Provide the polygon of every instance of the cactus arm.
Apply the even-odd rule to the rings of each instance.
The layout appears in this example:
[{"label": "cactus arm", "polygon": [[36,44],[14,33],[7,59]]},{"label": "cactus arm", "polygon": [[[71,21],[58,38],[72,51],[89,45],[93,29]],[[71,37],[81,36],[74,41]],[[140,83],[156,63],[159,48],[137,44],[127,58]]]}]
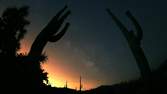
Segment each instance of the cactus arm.
[{"label": "cactus arm", "polygon": [[128,41],[129,39],[129,33],[126,27],[122,24],[120,20],[118,20],[118,18],[108,9],[105,10],[108,12],[108,13],[112,18],[118,26],[122,32],[125,36]]},{"label": "cactus arm", "polygon": [[63,13],[63,11],[64,13],[67,8],[67,6],[64,7],[64,8],[59,11],[56,15],[57,16],[54,16],[51,20],[48,25],[49,26],[56,23],[60,17]]},{"label": "cactus arm", "polygon": [[68,11],[59,19],[55,28],[57,28],[57,30],[59,30],[65,20],[71,12],[69,11]]},{"label": "cactus arm", "polygon": [[69,25],[71,24],[67,23],[66,24],[62,30],[61,32],[60,32],[56,35],[49,38],[49,42],[55,42],[62,38],[66,32],[69,27]]},{"label": "cactus arm", "polygon": [[54,18],[57,19],[61,16],[61,14],[69,7],[65,6],[64,8],[60,10]]},{"label": "cactus arm", "polygon": [[58,32],[58,31],[62,25],[65,19],[69,16],[70,12],[71,11],[68,11],[60,18],[58,20],[56,16],[54,17],[53,18],[46,26],[42,31],[41,33],[45,33],[45,35],[47,31],[48,35],[52,35]]},{"label": "cactus arm", "polygon": [[[69,16],[70,12],[71,11],[68,11],[63,15],[60,17],[61,14],[63,14],[61,13],[65,11],[66,7],[64,8],[60,11],[58,13],[47,25],[38,35],[34,41],[29,52],[29,55],[41,55],[44,48],[48,41],[53,41],[53,42],[60,39],[65,33],[67,30],[69,26],[69,24],[68,22],[60,33],[56,34],[62,26],[63,23],[68,16]],[[60,19],[57,19],[58,18]]]},{"label": "cactus arm", "polygon": [[130,12],[131,11],[127,11],[126,14],[128,17],[133,23],[136,29],[137,35],[136,37],[140,43],[141,39],[142,40],[143,35],[143,31],[141,27],[137,21],[134,17]]}]

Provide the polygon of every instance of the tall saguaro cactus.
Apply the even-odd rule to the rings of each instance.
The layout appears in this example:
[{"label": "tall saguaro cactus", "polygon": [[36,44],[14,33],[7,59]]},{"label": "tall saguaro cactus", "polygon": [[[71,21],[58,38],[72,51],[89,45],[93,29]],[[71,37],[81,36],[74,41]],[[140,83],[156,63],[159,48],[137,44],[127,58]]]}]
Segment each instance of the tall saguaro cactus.
[{"label": "tall saguaro cactus", "polygon": [[[34,41],[32,45],[28,54],[28,57],[32,60],[28,61],[31,62],[31,67],[33,68],[31,68],[33,72],[35,77],[32,78],[34,78],[38,81],[35,81],[40,84],[43,83],[42,79],[40,78],[41,72],[40,74],[41,70],[40,65],[40,60],[36,59],[36,58],[41,56],[44,54],[42,53],[44,48],[48,42],[56,42],[60,39],[62,38],[62,37],[66,32],[70,24],[68,23],[66,23],[64,27],[63,27],[61,31],[60,30],[66,18],[69,16],[70,12],[69,10],[67,11],[66,12],[67,7],[66,5],[63,9],[58,12],[56,16],[54,16],[44,29],[40,32]],[[64,14],[62,13],[65,12]]]},{"label": "tall saguaro cactus", "polygon": [[126,12],[126,14],[130,20],[131,20],[134,25],[136,29],[136,32],[130,31],[128,31],[128,30],[121,22],[110,10],[111,9],[107,9],[108,14],[109,14],[118,26],[122,32],[125,37],[132,52],[136,60],[138,66],[140,70],[141,76],[143,76],[144,77],[149,75],[151,71],[151,70],[149,66],[148,60],[147,59],[142,48],[141,47],[141,42],[143,34],[143,32],[141,28],[141,27],[137,21],[129,11]]},{"label": "tall saguaro cactus", "polygon": [[61,10],[57,13],[57,14],[48,24],[38,35],[32,45],[30,50],[29,55],[41,55],[44,48],[48,41],[49,42],[56,42],[64,35],[68,28],[70,24],[68,23],[66,23],[66,24],[62,30],[58,33],[57,33],[60,29],[61,28],[64,21],[68,16],[70,13],[70,11],[67,11],[63,16],[62,14],[67,8],[67,6],[66,6]]}]

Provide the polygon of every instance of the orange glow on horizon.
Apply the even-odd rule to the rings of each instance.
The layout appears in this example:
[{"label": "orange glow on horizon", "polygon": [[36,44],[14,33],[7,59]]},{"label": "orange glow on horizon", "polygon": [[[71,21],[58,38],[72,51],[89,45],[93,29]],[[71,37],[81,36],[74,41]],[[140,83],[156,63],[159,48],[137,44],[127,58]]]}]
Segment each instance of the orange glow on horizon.
[{"label": "orange glow on horizon", "polygon": [[18,53],[28,53],[29,49],[29,41],[23,40],[21,42],[21,47],[20,48],[22,49],[19,49]]},{"label": "orange glow on horizon", "polygon": [[[73,72],[70,76],[70,74],[66,72],[69,70],[65,70],[60,66],[56,66],[56,64],[53,64],[50,62],[47,63],[42,65],[42,67],[46,70],[44,71],[48,72],[48,79],[51,85],[51,86],[56,87],[64,87],[66,83],[67,80],[67,84],[68,88],[76,89],[79,90],[80,83],[79,82],[79,75],[76,77],[75,75],[74,78],[72,74],[76,74],[74,73]],[[91,89],[95,87],[96,87],[96,83],[95,82],[91,82],[90,84],[90,82],[86,82],[86,79],[82,79],[82,81],[83,89],[81,90],[86,90]]]},{"label": "orange glow on horizon", "polygon": [[74,79],[69,77],[66,75],[65,76],[66,71],[65,73],[66,70],[61,70],[61,69],[60,65],[59,67],[50,63],[46,63],[48,64],[43,64],[42,66],[46,71],[47,73],[48,71],[48,76],[49,84],[50,82],[51,86],[56,87],[64,87],[66,83],[67,80],[67,84],[68,88],[70,88],[74,89],[78,88],[79,84],[79,82],[78,81],[74,81]]},{"label": "orange glow on horizon", "polygon": [[[60,63],[64,61],[62,61],[56,58],[56,59],[51,56],[48,56],[49,59],[45,62],[47,63],[42,64],[42,68],[47,72],[48,72],[48,76],[49,84],[53,87],[64,87],[66,83],[67,80],[67,84],[68,88],[76,89],[79,90],[79,78],[80,76],[78,72],[77,71],[73,71],[73,72],[69,69],[67,69]],[[87,90],[92,88],[97,87],[97,82],[88,81],[88,79],[84,79],[83,77],[82,81],[83,89],[81,90]],[[17,52],[20,53],[28,53],[29,49],[29,41],[27,41],[23,40],[21,43],[21,49]]]}]

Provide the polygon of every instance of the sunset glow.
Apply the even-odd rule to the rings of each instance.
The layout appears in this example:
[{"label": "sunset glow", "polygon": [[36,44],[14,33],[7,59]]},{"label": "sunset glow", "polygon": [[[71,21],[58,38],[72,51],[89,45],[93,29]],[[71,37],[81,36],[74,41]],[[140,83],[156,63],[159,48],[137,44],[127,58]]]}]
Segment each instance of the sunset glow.
[{"label": "sunset glow", "polygon": [[[79,84],[80,86],[79,81],[79,76],[80,75],[76,76],[73,75],[77,74],[77,72],[75,73],[70,73],[70,71],[68,70],[63,69],[63,66],[57,66],[50,62],[46,63],[41,66],[49,73],[48,76],[49,84],[54,87],[64,87],[66,83],[67,80],[67,87],[69,88],[76,89],[78,90],[79,88]],[[92,89],[90,88],[96,87],[96,83],[88,82],[90,83],[86,82],[83,78],[82,84],[83,86],[83,90]]]},{"label": "sunset glow", "polygon": [[[80,76],[78,72],[73,72],[72,70],[68,70],[64,67],[66,66],[61,65],[61,60],[57,60],[53,59],[53,57],[52,56],[48,56],[48,60],[43,64],[42,63],[42,67],[47,73],[48,71],[48,75],[49,85],[51,85],[53,87],[64,87],[66,83],[67,80],[67,84],[68,88],[70,88],[74,89],[79,90],[79,86],[80,86],[79,82],[79,78]],[[89,79],[82,79],[82,83],[83,87],[82,90],[86,90],[96,87],[97,83],[95,82],[90,82]],[[29,48],[29,44],[28,41],[24,40],[22,42],[21,49],[17,52],[20,53],[28,53]]]},{"label": "sunset glow", "polygon": [[5,83],[1,83],[1,92],[6,92],[3,94],[8,94],[12,89],[12,93],[17,94],[23,94],[27,93],[32,94],[58,94],[118,94],[142,94],[140,93],[148,94],[156,92],[158,94],[167,94],[167,87],[165,87],[167,82],[167,31],[166,25],[167,19],[167,12],[165,12],[167,8],[167,0],[90,0],[0,0],[0,60],[2,69],[1,80]]}]

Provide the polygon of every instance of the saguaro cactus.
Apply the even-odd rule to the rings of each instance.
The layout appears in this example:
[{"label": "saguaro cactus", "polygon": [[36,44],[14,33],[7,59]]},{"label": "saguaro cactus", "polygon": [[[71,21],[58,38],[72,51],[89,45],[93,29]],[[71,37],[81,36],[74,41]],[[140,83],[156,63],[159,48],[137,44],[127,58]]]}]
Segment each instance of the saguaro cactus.
[{"label": "saguaro cactus", "polygon": [[[67,6],[66,6],[61,10],[59,11],[55,17],[53,17],[53,18],[48,24],[38,35],[34,41],[29,52],[27,57],[28,57],[30,61],[29,62],[34,75],[37,83],[39,84],[43,83],[43,82],[40,77],[41,71],[40,65],[40,61],[38,59],[34,59],[38,57],[39,57],[43,55],[42,53],[45,46],[46,46],[47,42],[56,42],[60,39],[62,38],[62,37],[66,32],[70,24],[68,23],[65,24],[65,25],[59,33],[59,31],[63,24],[66,18],[69,16],[70,12],[69,10],[65,12],[65,11],[67,8]],[[65,13],[62,16],[62,14],[64,11]]]},{"label": "saguaro cactus", "polygon": [[108,14],[109,14],[118,26],[122,32],[125,37],[132,52],[136,60],[138,66],[140,70],[141,76],[143,76],[144,77],[149,75],[151,71],[149,65],[148,61],[145,56],[143,49],[141,47],[141,42],[143,34],[143,32],[141,28],[141,27],[137,21],[128,10],[126,13],[126,14],[130,20],[131,20],[134,25],[136,29],[136,32],[130,31],[128,31],[128,30],[115,15],[108,9],[107,10]]},{"label": "saguaro cactus", "polygon": [[61,31],[58,33],[57,33],[62,26],[62,25],[64,21],[68,16],[70,13],[70,11],[68,11],[62,16],[61,16],[63,12],[67,9],[67,6],[66,6],[61,10],[60,10],[57,14],[48,24],[39,34],[36,38],[32,45],[30,50],[29,55],[33,55],[31,56],[37,55],[37,56],[41,55],[44,48],[48,41],[49,42],[56,42],[64,35],[68,28],[70,24],[68,23],[66,23],[66,24],[62,30],[63,31]]}]

